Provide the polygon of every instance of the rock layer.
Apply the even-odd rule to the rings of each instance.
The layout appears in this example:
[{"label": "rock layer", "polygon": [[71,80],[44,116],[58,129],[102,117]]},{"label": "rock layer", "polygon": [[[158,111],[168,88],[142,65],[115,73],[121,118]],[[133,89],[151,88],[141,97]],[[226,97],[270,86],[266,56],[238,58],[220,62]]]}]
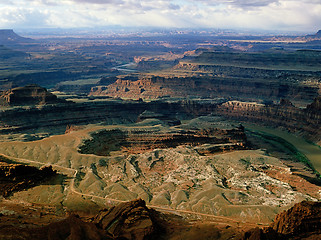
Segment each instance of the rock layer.
[{"label": "rock layer", "polygon": [[0,162],[0,195],[6,197],[14,192],[29,188],[47,179],[56,175],[56,171],[53,171],[51,166],[47,167],[44,167],[39,170],[37,168],[19,164],[13,164],[1,161]]},{"label": "rock layer", "polygon": [[[140,98],[147,99],[154,99],[166,97],[192,97],[215,98],[219,97],[228,98],[232,97],[245,100],[273,100],[277,101],[281,98],[293,98],[297,100],[306,102],[310,101],[317,96],[320,91],[320,87],[318,84],[304,85],[303,82],[311,78],[318,78],[321,76],[293,76],[290,74],[274,73],[271,75],[268,70],[258,70],[238,68],[236,73],[229,76],[234,69],[232,70],[225,66],[216,66],[217,73],[203,74],[206,76],[186,76],[182,77],[160,76],[137,76],[130,79],[119,77],[114,83],[101,81],[97,86],[92,88],[89,95],[94,96],[103,96],[118,97],[136,99]],[[192,71],[213,71],[213,66],[206,67],[204,66],[197,66],[186,64],[182,64],[182,68],[186,71],[192,68]],[[253,71],[258,71],[257,75],[267,75],[269,79],[253,76]],[[247,76],[238,76],[241,73]],[[248,70],[248,73],[242,73]],[[277,78],[285,78],[282,80]],[[252,76],[249,79],[248,75]],[[285,79],[290,78],[290,80]]]},{"label": "rock layer", "polygon": [[128,154],[137,154],[158,149],[174,148],[181,145],[196,146],[204,144],[212,145],[211,148],[205,149],[199,149],[198,152],[203,154],[207,153],[224,152],[231,150],[236,150],[247,149],[248,145],[243,128],[225,129],[190,130],[175,130],[165,131],[161,129],[154,128],[150,129],[142,129],[118,130],[102,131],[97,133],[93,133],[91,139],[85,141],[79,148],[79,152],[86,154],[94,154],[104,156],[108,156],[113,151],[120,151],[125,152]]},{"label": "rock layer", "polygon": [[37,85],[26,85],[28,86],[15,88],[4,92],[0,95],[0,105],[7,106],[13,106],[34,105],[39,105],[52,104],[64,102],[65,101],[60,100],[54,95],[46,90],[46,89],[41,87]]},{"label": "rock layer", "polygon": [[249,239],[254,240],[281,240],[288,239],[297,240],[301,239],[312,240],[321,239],[321,202],[313,202],[303,201],[303,202],[295,204],[292,208],[277,215],[273,223],[269,227],[262,230],[258,228],[250,230],[243,236],[243,240]]},{"label": "rock layer", "polygon": [[108,210],[103,210],[95,217],[93,222],[102,229],[108,234],[112,236],[120,238],[136,240],[151,239],[151,235],[155,232],[157,227],[154,223],[153,215],[153,211],[147,208],[144,200],[139,199],[128,202],[122,203]]},{"label": "rock layer", "polygon": [[288,100],[281,101],[280,104],[259,104],[255,102],[251,102],[229,101],[219,105],[216,111],[217,113],[227,117],[243,121],[265,124],[274,127],[282,127],[291,132],[299,132],[310,140],[318,143],[321,139],[321,120],[320,101],[320,97],[316,97],[312,104],[308,105],[304,110],[293,106]]}]

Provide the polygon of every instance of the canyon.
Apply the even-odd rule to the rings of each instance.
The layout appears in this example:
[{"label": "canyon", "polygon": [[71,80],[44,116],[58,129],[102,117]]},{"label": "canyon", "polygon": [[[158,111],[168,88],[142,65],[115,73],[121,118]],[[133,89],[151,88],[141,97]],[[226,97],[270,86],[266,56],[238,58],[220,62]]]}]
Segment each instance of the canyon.
[{"label": "canyon", "polygon": [[[158,39],[140,36],[135,38],[110,36],[105,38],[53,38],[35,41],[17,37],[13,31],[1,31],[0,38],[4,45],[0,50],[12,57],[2,60],[0,84],[0,183],[2,187],[0,202],[0,238],[21,239],[194,239],[315,239],[319,238],[321,186],[319,161],[321,141],[321,74],[320,65],[321,55],[314,40],[318,35],[299,38],[304,42],[287,43],[280,46],[269,37],[225,39],[220,36],[205,36],[189,41],[185,35],[178,39],[166,35]],[[313,158],[298,144],[292,142],[290,138],[296,138],[317,149]]]}]

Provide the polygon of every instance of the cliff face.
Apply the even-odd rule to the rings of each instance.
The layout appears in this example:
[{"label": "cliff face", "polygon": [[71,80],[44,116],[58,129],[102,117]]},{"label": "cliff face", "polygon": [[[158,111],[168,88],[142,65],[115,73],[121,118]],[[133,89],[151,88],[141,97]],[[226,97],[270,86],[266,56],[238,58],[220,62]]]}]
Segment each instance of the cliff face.
[{"label": "cliff face", "polygon": [[258,99],[265,100],[278,100],[281,98],[287,98],[294,99],[298,101],[307,101],[311,102],[318,94],[320,87],[318,84],[310,85],[305,85],[302,83],[298,83],[298,79],[303,82],[308,76],[297,74],[286,74],[281,72],[264,70],[246,69],[232,67],[216,66],[215,70],[212,66],[200,66],[181,64],[180,69],[203,72],[205,73],[210,71],[211,75],[199,76],[177,77],[145,76],[137,77],[133,79],[124,79],[120,77],[113,82],[106,83],[102,81],[100,86],[92,87],[90,94],[92,96],[102,96],[119,97],[135,99],[141,98],[146,99],[155,99],[161,97],[199,97],[214,98],[221,97],[228,98],[232,97],[248,100]]},{"label": "cliff face", "polygon": [[314,100],[313,104],[308,105],[305,109],[295,108],[288,100],[284,100],[277,104],[267,105],[251,102],[229,101],[219,105],[216,111],[220,114],[235,119],[264,124],[276,127],[282,126],[291,132],[302,132],[308,139],[318,142],[321,138],[321,129],[320,127],[321,123],[320,96]]},{"label": "cliff face", "polygon": [[0,195],[6,197],[14,192],[29,188],[42,181],[56,175],[56,172],[52,170],[52,167],[45,167],[39,170],[37,168],[19,164],[11,164],[1,160],[4,158],[0,158]]},{"label": "cliff face", "polygon": [[257,228],[249,231],[240,239],[245,240],[249,239],[254,240],[279,240],[288,239],[297,240],[301,239],[312,240],[321,239],[321,202],[312,202],[305,201],[296,204],[288,210],[281,213],[276,216],[273,223],[271,223],[269,227],[262,230],[262,229]]},{"label": "cliff face", "polygon": [[[321,123],[320,100],[320,96],[314,100],[315,101],[304,109],[298,108],[294,106],[287,100],[280,101],[280,104],[260,104],[253,102],[227,101],[223,103],[187,101],[183,101],[170,103],[161,101],[146,102],[136,101],[115,101],[80,103],[70,103],[51,105],[44,105],[40,108],[22,108],[10,109],[0,112],[0,125],[3,131],[9,131],[27,129],[36,129],[42,127],[53,127],[63,133],[66,129],[66,125],[75,125],[102,122],[109,124],[130,123],[151,118],[156,118],[164,122],[169,125],[175,125],[180,124],[179,120],[181,119],[203,115],[211,114],[211,113],[238,120],[246,121],[264,124],[274,127],[281,127],[285,128],[291,132],[300,132],[312,141],[320,141],[321,132],[320,127]],[[37,94],[36,102],[49,102],[44,94],[39,101],[39,94]],[[23,101],[23,97],[11,100],[13,103]],[[19,118],[15,117],[19,114]]]},{"label": "cliff face", "polygon": [[298,204],[296,204],[290,209],[277,215],[274,221],[271,225],[271,228],[280,234],[296,236],[296,237],[301,234],[311,233],[320,234],[321,236],[321,202],[309,202],[305,201]]},{"label": "cliff face", "polygon": [[165,131],[161,129],[154,128],[152,131],[147,129],[124,131],[118,130],[104,131],[92,134],[92,139],[84,141],[83,145],[79,146],[79,151],[84,154],[92,154],[104,156],[109,156],[111,151],[122,151],[131,154],[138,154],[155,149],[161,149],[174,148],[182,145],[195,146],[204,145],[202,144],[214,145],[210,148],[206,149],[198,149],[198,153],[202,154],[228,151],[231,150],[241,150],[247,149],[247,140],[243,128],[225,129],[190,130],[177,130]]},{"label": "cliff face", "polygon": [[318,97],[314,99],[313,103],[311,103],[311,104],[307,106],[307,111],[313,113],[317,113],[321,111],[321,96],[318,96]]},{"label": "cliff face", "polygon": [[37,85],[28,85],[24,87],[22,87],[14,88],[4,92],[0,95],[0,105],[7,106],[11,106],[36,105],[41,105],[59,103],[64,101],[57,99],[57,97],[43,88]]},{"label": "cliff face", "polygon": [[177,120],[172,116],[177,116],[190,117],[210,113],[215,106],[210,104],[204,105],[196,104],[192,102],[178,102],[170,103],[159,101],[150,103],[137,101],[107,101],[103,102],[73,103],[71,102],[53,105],[49,104],[38,107],[22,107],[10,108],[6,110],[0,111],[0,127],[2,132],[10,132],[28,130],[35,132],[39,129],[46,128],[56,134],[61,134],[65,132],[67,125],[77,125],[104,122],[106,124],[114,124],[133,123],[137,121],[140,115],[147,110],[162,115],[161,120],[166,122],[171,125],[177,124]]}]

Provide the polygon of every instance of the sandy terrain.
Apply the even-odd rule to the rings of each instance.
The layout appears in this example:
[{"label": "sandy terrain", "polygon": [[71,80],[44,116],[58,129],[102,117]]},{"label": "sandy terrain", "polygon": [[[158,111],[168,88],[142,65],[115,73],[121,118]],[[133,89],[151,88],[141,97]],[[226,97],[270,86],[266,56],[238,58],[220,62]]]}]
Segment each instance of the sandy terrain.
[{"label": "sandy terrain", "polygon": [[42,140],[31,142],[16,142],[0,143],[0,153],[13,160],[37,166],[49,164],[65,176],[64,181],[42,186],[37,186],[26,191],[16,193],[10,198],[34,203],[51,204],[66,207],[72,210],[90,211],[100,207],[134,199],[139,197],[145,200],[148,205],[160,210],[172,212],[198,218],[214,219],[218,216],[232,218],[238,221],[246,221],[265,224],[273,219],[276,213],[302,200],[316,200],[320,199],[321,188],[311,184],[300,178],[294,181],[305,181],[308,187],[302,189],[292,187],[292,183],[287,176],[291,176],[290,168],[284,165],[279,159],[269,156],[263,150],[248,150],[204,156],[200,156],[192,146],[181,146],[171,149],[156,149],[140,154],[125,154],[119,151],[113,153],[109,156],[98,156],[91,154],[82,154],[78,152],[78,146],[86,139],[90,138],[90,132],[112,127],[89,125],[87,128],[61,135],[52,136]]}]

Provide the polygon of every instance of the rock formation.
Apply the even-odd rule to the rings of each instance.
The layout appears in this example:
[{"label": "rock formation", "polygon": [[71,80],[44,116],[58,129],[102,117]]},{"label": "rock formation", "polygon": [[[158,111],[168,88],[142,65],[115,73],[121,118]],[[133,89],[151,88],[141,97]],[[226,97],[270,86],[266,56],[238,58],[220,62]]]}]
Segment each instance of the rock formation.
[{"label": "rock formation", "polygon": [[151,239],[151,237],[157,230],[157,225],[154,223],[155,221],[154,217],[155,213],[151,210],[146,207],[145,201],[141,199],[137,199],[129,202],[122,203],[110,209],[103,210],[95,217],[93,221],[98,227],[102,229],[108,234],[114,237],[126,239],[138,240]]},{"label": "rock formation", "polygon": [[60,100],[53,94],[49,92],[44,88],[41,87],[37,85],[26,85],[28,86],[15,88],[4,92],[0,95],[0,105],[5,106],[9,106],[34,105],[38,105],[53,104],[63,102],[65,101]]},{"label": "rock formation", "polygon": [[0,44],[7,45],[16,44],[14,43],[30,42],[33,40],[31,39],[22,37],[17,34],[11,29],[0,29]]},{"label": "rock formation", "polygon": [[304,85],[302,82],[314,75],[319,75],[313,72],[309,73],[301,72],[291,73],[273,70],[255,69],[225,66],[216,66],[198,65],[186,63],[180,63],[176,68],[185,71],[208,72],[201,76],[185,76],[181,77],[163,76],[138,76],[128,79],[120,76],[115,82],[106,82],[102,81],[99,85],[91,89],[90,96],[101,96],[118,97],[136,99],[140,98],[147,99],[154,99],[168,97],[176,98],[179,97],[228,98],[232,97],[247,100],[259,99],[264,100],[279,100],[283,98],[295,99],[299,101],[310,101],[317,96],[320,87],[316,85]]},{"label": "rock formation", "polygon": [[[51,166],[41,168],[40,170],[34,167],[18,164],[8,163],[4,161],[0,161],[0,195],[6,197],[16,191],[20,191],[31,187],[39,183],[56,175],[56,171],[52,170]],[[3,158],[2,159],[7,160]]]},{"label": "rock formation", "polygon": [[255,102],[251,102],[229,101],[222,104],[218,105],[216,112],[224,116],[242,121],[246,121],[264,124],[274,127],[282,127],[291,132],[301,132],[304,136],[312,141],[317,142],[321,140],[321,131],[320,127],[321,123],[320,97],[317,97],[313,102],[304,109],[297,108],[288,100],[281,100],[279,104],[260,104]]},{"label": "rock formation", "polygon": [[174,148],[181,145],[197,146],[205,144],[212,145],[212,148],[204,149],[198,149],[199,153],[205,154],[209,154],[217,152],[224,152],[234,150],[248,149],[248,145],[244,129],[239,128],[227,129],[218,129],[216,128],[199,130],[189,129],[175,129],[165,130],[165,128],[154,128],[152,129],[138,129],[120,130],[116,129],[108,131],[103,131],[92,134],[92,138],[84,141],[83,145],[79,146],[79,151],[84,154],[94,154],[104,156],[108,156],[113,151],[120,151],[120,150],[129,154],[137,154],[156,149],[161,149]]},{"label": "rock formation", "polygon": [[321,202],[311,202],[303,201],[302,203],[296,204],[292,208],[277,215],[274,221],[271,225],[271,228],[277,232],[284,235],[289,235],[295,237],[299,235],[308,233],[313,234],[320,234],[320,238],[321,236]]},{"label": "rock formation", "polygon": [[310,35],[307,35],[306,38],[321,38],[321,30],[318,30],[318,32],[314,34]]},{"label": "rock formation", "polygon": [[[154,102],[130,101],[122,101],[116,100],[114,101],[107,101],[80,103],[67,102],[60,104],[46,104],[39,107],[22,106],[14,108],[7,108],[0,111],[0,125],[1,131],[8,132],[15,132],[28,129],[37,132],[39,128],[46,128],[51,132],[53,129],[55,134],[65,132],[67,126],[102,122],[108,124],[134,123],[139,120],[139,116],[143,117],[146,110],[162,116],[160,120],[169,125],[178,125],[180,116],[187,118],[203,114],[207,114],[211,112],[215,106],[210,104],[199,104],[187,101],[170,103],[161,101]],[[20,118],[17,118],[17,113]]]},{"label": "rock formation", "polygon": [[135,74],[128,76],[117,76],[117,78],[103,78],[98,84],[98,86],[92,88],[90,95],[95,96],[104,96],[130,98],[135,99],[139,98],[148,99],[154,99],[162,97],[192,97],[215,98],[219,97],[239,99],[244,101],[253,100],[261,100],[278,101],[282,98],[292,99],[303,102],[311,102],[320,93],[320,78],[319,63],[321,59],[321,55],[319,51],[303,51],[258,52],[258,53],[207,51],[195,57],[184,58],[167,73],[160,75],[141,74],[139,75]]},{"label": "rock formation", "polygon": [[[27,223],[14,225],[10,226],[10,223],[2,227],[0,231],[0,239],[23,239],[27,240],[31,239],[36,240],[42,240],[46,239],[59,240],[113,240],[114,238],[106,233],[102,229],[97,228],[95,224],[90,222],[81,220],[77,215],[72,214],[68,217],[62,220],[56,222],[52,221],[47,226],[41,227],[36,227],[32,226],[26,227],[22,227]],[[2,215],[2,219],[4,218]],[[42,212],[39,213],[42,214]],[[35,216],[32,217],[35,218]]]},{"label": "rock formation", "polygon": [[[181,119],[191,118],[212,113],[229,118],[244,121],[248,121],[268,125],[274,127],[282,127],[292,132],[299,132],[305,136],[309,140],[316,142],[320,141],[320,126],[321,122],[320,103],[320,97],[315,98],[315,100],[304,109],[295,107],[290,100],[281,99],[280,104],[233,101],[207,101],[203,100],[193,101],[186,101],[167,102],[159,100],[150,102],[136,101],[115,101],[79,103],[64,102],[65,104],[49,104],[62,102],[54,96],[43,89],[35,86],[30,87],[13,89],[3,93],[0,99],[4,105],[27,104],[46,104],[39,108],[24,108],[3,110],[0,114],[0,125],[3,131],[17,131],[21,129],[37,129],[40,127],[54,127],[62,133],[65,132],[67,125],[76,125],[101,122],[109,124],[122,123],[132,123],[150,119],[159,119],[164,123],[171,126],[179,125]],[[19,118],[15,117],[19,113]]]},{"label": "rock formation", "polygon": [[117,239],[132,240],[155,239],[160,228],[157,216],[159,213],[152,209],[147,208],[145,203],[142,199],[138,199],[129,202],[125,202],[111,208],[102,210],[94,217],[91,219],[81,219],[78,215],[72,214],[65,219],[51,223],[43,227],[21,227],[21,223],[16,226],[11,226],[7,223],[0,228],[0,239],[26,239],[41,240],[45,239],[66,240],[110,240]]},{"label": "rock formation", "polygon": [[[98,228],[96,226],[94,223],[82,221],[79,217],[75,215],[71,215],[63,221],[52,223],[46,227],[39,229],[38,233],[43,233],[39,236],[34,236],[38,239],[47,239],[66,240],[64,239],[73,240],[109,240],[113,239],[112,236]],[[42,238],[40,238],[42,234]]]},{"label": "rock formation", "polygon": [[276,240],[291,239],[296,240],[302,239],[313,240],[321,238],[321,202],[313,202],[303,201],[303,202],[295,204],[292,208],[277,215],[273,223],[272,222],[268,228],[261,229],[257,228],[249,231],[243,236],[243,240],[249,239],[254,240]]},{"label": "rock formation", "polygon": [[[10,226],[10,222],[0,222],[0,239],[28,239],[39,240],[48,239],[63,240],[67,239],[72,240],[105,240],[120,239],[127,240],[160,239],[210,239],[225,240],[229,239],[248,240],[297,240],[302,239],[313,240],[320,239],[321,235],[320,227],[321,219],[320,211],[321,207],[319,202],[302,202],[297,204],[292,208],[276,216],[275,220],[269,227],[261,228],[257,227],[242,233],[243,229],[249,229],[243,223],[236,227],[229,225],[223,221],[218,224],[204,221],[189,223],[181,217],[169,214],[161,214],[153,209],[147,208],[145,203],[142,199],[137,199],[129,202],[125,202],[111,208],[102,210],[93,218],[82,218],[77,215],[72,214],[63,220],[53,222],[43,227],[23,227],[24,223]],[[6,218],[0,215],[1,220]]]}]

